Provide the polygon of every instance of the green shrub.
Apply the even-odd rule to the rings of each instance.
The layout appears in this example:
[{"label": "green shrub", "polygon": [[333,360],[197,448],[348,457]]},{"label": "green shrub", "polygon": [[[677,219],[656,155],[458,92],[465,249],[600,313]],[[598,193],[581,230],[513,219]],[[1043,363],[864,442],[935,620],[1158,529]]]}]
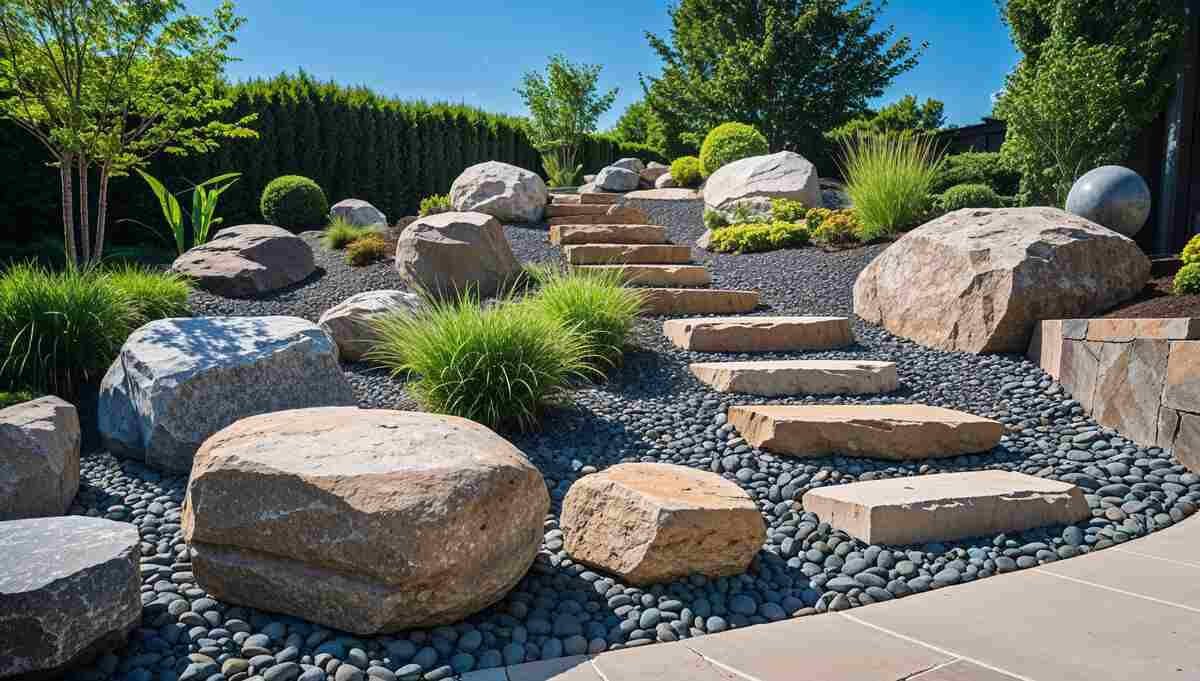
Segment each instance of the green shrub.
[{"label": "green shrub", "polygon": [[844,145],[841,166],[846,182],[846,192],[850,198],[856,215],[862,226],[862,232],[872,240],[916,226],[926,217],[931,206],[930,187],[943,162],[936,140],[930,136],[898,133],[862,134]]},{"label": "green shrub", "polygon": [[719,252],[740,253],[762,252],[803,246],[809,243],[810,234],[807,225],[777,221],[770,223],[752,223],[736,225],[714,230],[711,240],[711,250]]},{"label": "green shrub", "polygon": [[319,226],[327,220],[329,206],[323,190],[311,179],[297,175],[285,175],[272,180],[263,191],[260,206],[263,217],[268,223],[293,230],[307,229]]},{"label": "green shrub", "polygon": [[864,228],[852,209],[833,210],[824,208],[817,208],[809,211],[807,218],[807,225],[813,242],[828,247],[845,247],[855,245],[861,241],[870,241],[872,234]]},{"label": "green shrub", "polygon": [[346,249],[346,262],[353,266],[364,266],[387,257],[389,249],[387,243],[381,234],[372,232],[349,243]]},{"label": "green shrub", "polygon": [[642,300],[640,293],[624,285],[622,272],[616,268],[589,272],[578,271],[568,272],[555,269],[542,271],[538,276],[540,288],[527,302],[567,327],[572,328],[586,337],[590,343],[596,360],[604,365],[614,366],[618,364],[623,353],[626,339],[640,311]]},{"label": "green shrub", "polygon": [[1200,263],[1200,234],[1191,238],[1184,248],[1181,254],[1181,259],[1184,264]]},{"label": "green shrub", "polygon": [[727,227],[731,224],[724,214],[718,211],[709,209],[705,209],[703,216],[703,220],[706,228],[710,230],[715,230]]},{"label": "green shrub", "polygon": [[703,176],[700,159],[694,156],[683,156],[674,160],[670,166],[670,174],[672,178],[680,187],[695,188],[702,184]]},{"label": "green shrub", "polygon": [[338,217],[332,220],[324,230],[321,239],[322,243],[328,248],[335,250],[342,250],[353,242],[376,232],[369,227],[357,226],[350,223],[343,218]]},{"label": "green shrub", "polygon": [[159,319],[188,316],[189,312],[188,299],[191,287],[187,279],[175,273],[128,264],[111,267],[104,274],[105,280],[129,300],[138,318],[137,324]]},{"label": "green shrub", "polygon": [[1173,284],[1174,288],[1174,292],[1178,295],[1195,295],[1200,294],[1200,262],[1193,262],[1182,267],[1175,276]]},{"label": "green shrub", "polygon": [[512,426],[526,429],[535,425],[542,405],[562,394],[571,381],[593,375],[589,367],[593,352],[587,338],[533,306],[508,301],[482,308],[476,296],[466,295],[453,302],[428,301],[428,311],[418,315],[403,313],[381,316],[374,323],[380,339],[368,357],[391,369],[393,375],[414,374],[407,388],[428,410],[468,418],[493,428]]},{"label": "green shrub", "polygon": [[963,184],[952,187],[940,196],[936,201],[939,211],[946,213],[965,208],[1000,208],[1002,204],[1001,197],[987,185],[981,184]]},{"label": "green shrub", "polygon": [[753,127],[742,123],[724,123],[711,130],[705,138],[701,147],[699,158],[702,172],[705,177],[709,176],[725,165],[749,157],[767,154],[770,148],[765,137]]},{"label": "green shrub", "polygon": [[807,206],[801,202],[787,199],[771,199],[772,213],[772,217],[774,221],[797,223],[805,221],[809,210]]},{"label": "green shrub", "polygon": [[422,217],[451,211],[452,207],[449,195],[446,194],[428,196],[421,200],[419,214]]},{"label": "green shrub", "polygon": [[954,186],[964,184],[983,184],[988,186],[997,194],[1003,196],[1015,196],[1019,190],[1020,180],[1020,173],[1012,167],[1011,163],[998,152],[968,152],[946,156],[944,164],[934,178],[930,191],[933,194],[941,194]]},{"label": "green shrub", "polygon": [[0,391],[0,409],[26,402],[35,398],[34,394],[29,391],[19,390],[17,391]]}]

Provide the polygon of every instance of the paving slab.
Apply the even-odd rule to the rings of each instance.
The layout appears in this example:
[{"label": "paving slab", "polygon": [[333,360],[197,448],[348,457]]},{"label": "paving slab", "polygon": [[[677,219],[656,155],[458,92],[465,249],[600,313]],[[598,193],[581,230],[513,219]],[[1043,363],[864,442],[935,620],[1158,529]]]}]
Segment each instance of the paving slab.
[{"label": "paving slab", "polygon": [[1003,434],[1003,425],[999,422],[963,412],[925,405],[823,405],[819,406],[751,405],[729,407],[728,420],[751,445],[775,453],[804,457],[839,455],[859,456],[904,461],[950,457],[986,451],[997,445]]},{"label": "paving slab", "polygon": [[546,208],[545,215],[549,218],[569,216],[596,215],[605,215],[610,207],[603,205],[582,205],[578,203],[572,204],[563,204],[553,203]]},{"label": "paving slab", "polygon": [[649,220],[643,211],[634,207],[612,206],[606,206],[605,212],[590,214],[573,214],[550,217],[546,220],[550,226],[566,224],[644,224]]},{"label": "paving slab", "polygon": [[[1200,566],[1200,518],[1193,518],[1125,544],[1115,547],[1112,551],[1133,553],[1194,564]],[[1108,555],[1106,552],[1099,555]]]},{"label": "paving slab", "polygon": [[592,664],[590,656],[574,656],[537,661],[506,667],[508,681],[605,681],[596,671]]},{"label": "paving slab", "polygon": [[896,365],[891,362],[856,360],[788,360],[784,361],[756,361],[693,363],[689,368],[693,375],[719,392],[748,394],[771,397],[810,394],[879,394],[895,391],[898,386]]},{"label": "paving slab", "polygon": [[1091,515],[1082,490],[1071,484],[1013,472],[992,470],[940,474],[866,481],[811,489],[802,497],[803,507],[834,527],[871,544],[896,545],[945,541],[1004,532],[1016,532],[1039,527],[1080,522]]},{"label": "paving slab", "polygon": [[691,250],[689,246],[683,245],[604,244],[581,244],[565,246],[563,250],[568,263],[572,265],[605,264],[687,264],[691,262]]},{"label": "paving slab", "polygon": [[848,319],[843,317],[796,316],[786,317],[754,316],[750,317],[725,317],[667,320],[663,326],[664,335],[677,347],[698,352],[781,352],[834,349],[854,344],[854,336]]},{"label": "paving slab", "polygon": [[[1058,561],[1042,565],[1039,570],[1065,578],[1085,581],[1092,584],[1194,609],[1200,615],[1200,566],[1173,560],[1148,557],[1125,551],[1101,551],[1070,560]],[[1130,548],[1135,551],[1138,545],[1134,543]]]},{"label": "paving slab", "polygon": [[625,225],[599,224],[597,225],[554,225],[549,228],[549,240],[552,244],[565,245],[598,243],[621,244],[669,244],[666,227],[651,225]]},{"label": "paving slab", "polygon": [[706,286],[711,283],[711,275],[705,267],[698,265],[627,265],[586,265],[572,266],[575,270],[590,271],[615,270],[620,272],[624,281],[633,285],[667,287],[691,287]]},{"label": "paving slab", "polygon": [[658,316],[675,315],[732,314],[752,312],[757,306],[761,297],[757,291],[712,289],[665,288],[642,288],[642,314]]},{"label": "paving slab", "polygon": [[459,677],[459,681],[508,681],[508,676],[505,668],[491,668],[493,669],[478,670],[465,673]]},{"label": "paving slab", "polygon": [[978,664],[960,659],[956,661],[916,675],[904,681],[1024,681],[1017,677],[982,666]]},{"label": "paving slab", "polygon": [[1016,677],[1038,681],[1125,681],[1134,679],[1192,681],[1200,676],[1200,613],[1068,580],[1033,569],[1002,575],[854,610],[841,615],[980,664],[999,669]]},{"label": "paving slab", "polygon": [[660,188],[658,189],[638,190],[627,193],[624,198],[630,200],[685,201],[702,199],[701,193],[697,190],[685,188]]},{"label": "paving slab", "polygon": [[625,194],[613,193],[585,192],[578,195],[582,204],[596,204],[609,205],[619,203]]},{"label": "paving slab", "polygon": [[663,681],[669,679],[677,679],[691,681],[745,681],[744,677],[717,666],[681,642],[645,646],[603,654],[594,658],[593,663],[599,674],[608,681]]}]

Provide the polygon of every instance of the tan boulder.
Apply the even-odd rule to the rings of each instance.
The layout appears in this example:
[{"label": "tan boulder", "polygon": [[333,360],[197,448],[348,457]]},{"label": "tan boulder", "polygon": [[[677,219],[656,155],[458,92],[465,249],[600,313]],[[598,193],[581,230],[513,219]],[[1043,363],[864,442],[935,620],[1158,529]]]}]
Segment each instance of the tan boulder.
[{"label": "tan boulder", "polygon": [[421,290],[436,298],[448,298],[468,292],[483,297],[492,296],[516,280],[521,271],[520,264],[515,257],[498,220],[479,212],[447,212],[422,218],[407,227],[398,239],[395,262],[402,280],[412,289]]},{"label": "tan boulder", "polygon": [[764,520],[750,496],[735,484],[715,474],[681,466],[652,463],[619,464],[598,473],[585,476],[572,485],[564,500],[560,522],[567,552],[577,561],[610,572],[634,586],[664,582],[696,573],[712,577],[742,574],[760,549],[766,535]]},{"label": "tan boulder", "polygon": [[811,406],[751,405],[729,407],[728,420],[752,446],[775,453],[806,457],[837,455],[869,457],[900,461],[950,457],[987,451],[999,444],[1004,426],[996,421],[953,410],[923,405],[829,405]]},{"label": "tan boulder", "polygon": [[782,361],[755,361],[694,363],[689,366],[693,375],[719,392],[740,393],[764,396],[781,396],[811,394],[877,394],[891,392],[898,388],[896,365],[892,362],[848,360],[786,360]]},{"label": "tan boulder", "polygon": [[340,360],[344,362],[355,362],[361,360],[372,348],[378,337],[373,321],[387,314],[398,312],[412,314],[421,308],[421,298],[415,294],[397,290],[364,291],[323,312],[318,322],[319,327],[327,333],[336,344]]},{"label": "tan boulder", "polygon": [[663,333],[676,347],[697,352],[781,352],[840,348],[854,343],[854,336],[848,319],[841,317],[783,317],[756,316],[752,317],[724,317],[668,320],[663,323]]},{"label": "tan boulder", "polygon": [[989,470],[895,478],[816,488],[805,493],[802,499],[804,510],[815,514],[823,521],[869,544],[899,545],[949,541],[970,537],[1017,532],[1050,525],[1073,524],[1088,519],[1091,514],[1082,490],[1068,483],[1013,472]]},{"label": "tan boulder", "polygon": [[76,407],[57,397],[47,396],[0,410],[0,521],[62,515],[67,512],[78,491],[80,478],[80,454],[81,430]]},{"label": "tan boulder", "polygon": [[190,278],[201,288],[221,296],[237,298],[253,297],[295,284],[307,278],[316,271],[312,250],[304,240],[285,229],[276,226],[249,224],[221,229],[209,242],[195,247],[178,257],[172,265],[172,270]]},{"label": "tan boulder", "polygon": [[703,196],[707,209],[728,213],[743,202],[758,200],[767,202],[771,199],[788,199],[798,201],[809,207],[821,207],[822,200],[816,166],[800,155],[786,150],[773,154],[744,158],[721,167],[709,176],[703,187]]},{"label": "tan boulder", "polygon": [[197,582],[215,599],[295,616],[362,635],[454,623],[500,600],[525,574],[540,547],[549,499],[541,473],[511,444],[483,426],[465,419],[421,413],[334,407],[277,412],[244,419],[211,437],[196,455],[183,512],[183,535],[195,553],[192,563]]},{"label": "tan boulder", "polygon": [[1108,229],[1055,208],[965,209],[950,213],[906,234],[872,261],[859,275],[854,288],[854,311],[867,322],[880,325],[895,334],[938,349],[974,352],[1026,352],[1035,326],[1041,320],[1083,317],[1109,309],[1141,291],[1150,275],[1150,261],[1132,240]]}]

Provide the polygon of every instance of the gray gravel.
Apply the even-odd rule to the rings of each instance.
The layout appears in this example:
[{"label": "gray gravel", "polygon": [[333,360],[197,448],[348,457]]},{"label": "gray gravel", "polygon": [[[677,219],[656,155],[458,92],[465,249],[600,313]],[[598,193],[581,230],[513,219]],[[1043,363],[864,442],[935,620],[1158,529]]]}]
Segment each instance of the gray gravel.
[{"label": "gray gravel", "polygon": [[[508,436],[544,473],[553,501],[543,547],[527,577],[501,603],[454,626],[363,639],[292,618],[218,603],[196,585],[178,521],[186,483],[98,452],[83,458],[83,486],[75,511],[136,523],[142,533],[144,622],[126,649],[74,674],[79,679],[121,678],[131,681],[348,681],[445,678],[474,669],[670,641],[787,618],[849,608],[945,587],[1103,549],[1173,524],[1194,513],[1200,503],[1200,476],[1188,472],[1164,450],[1139,446],[1083,416],[1081,406],[1037,367],[1020,356],[949,353],[925,349],[855,320],[859,345],[841,351],[756,355],[760,358],[859,358],[897,361],[902,387],[896,394],[879,397],[788,398],[772,403],[929,403],[996,418],[1009,428],[1000,446],[985,454],[908,465],[839,456],[801,461],[758,451],[746,444],[725,421],[726,406],[765,399],[714,393],[686,372],[689,361],[749,358],[678,351],[661,338],[658,320],[642,321],[624,365],[604,384],[578,391],[574,404],[550,411],[540,432]],[[581,476],[622,461],[665,461],[717,472],[740,485],[756,500],[769,526],[767,542],[747,573],[711,580],[699,576],[641,589],[575,563],[565,554],[556,514],[569,485]],[[1094,518],[1083,524],[918,546],[867,546],[805,512],[798,501],[807,489],[852,481],[981,469],[1013,470],[1071,482],[1084,488]],[[883,246],[831,254],[809,249],[744,256],[707,256],[717,285],[759,288],[772,313],[849,313],[853,277]],[[224,301],[196,294],[197,313],[315,315],[354,292],[397,285],[387,263],[350,272],[319,254],[325,275],[266,301]],[[346,367],[364,407],[408,407],[402,384],[367,366]],[[646,208],[682,244],[701,234],[698,205],[656,203]],[[557,259],[540,228],[508,227],[514,250],[525,261]]]}]

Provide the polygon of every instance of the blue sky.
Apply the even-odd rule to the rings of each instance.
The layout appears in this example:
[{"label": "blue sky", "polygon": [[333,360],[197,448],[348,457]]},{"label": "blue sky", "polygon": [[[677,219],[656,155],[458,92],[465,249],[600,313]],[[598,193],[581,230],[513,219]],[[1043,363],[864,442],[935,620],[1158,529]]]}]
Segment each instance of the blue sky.
[{"label": "blue sky", "polygon": [[[600,122],[607,129],[627,105],[641,96],[638,73],[657,74],[661,64],[644,39],[644,32],[669,33],[668,0],[610,0],[606,3],[517,0],[414,1],[410,0],[237,0],[238,12],[248,19],[234,52],[242,60],[230,69],[234,79],[273,75],[302,68],[316,76],[346,84],[362,84],[384,94],[406,98],[463,102],[493,111],[523,114],[523,104],[513,91],[525,71],[542,68],[549,55],[562,52],[571,60],[603,64],[602,85],[621,88],[616,107]],[[949,122],[971,124],[990,111],[991,99],[1018,58],[992,0],[892,0],[885,10],[883,21],[895,25],[897,32],[931,44],[917,68],[899,78],[880,102],[888,102],[908,93],[944,100]],[[196,12],[209,12],[218,0],[188,0],[189,7]]]}]

